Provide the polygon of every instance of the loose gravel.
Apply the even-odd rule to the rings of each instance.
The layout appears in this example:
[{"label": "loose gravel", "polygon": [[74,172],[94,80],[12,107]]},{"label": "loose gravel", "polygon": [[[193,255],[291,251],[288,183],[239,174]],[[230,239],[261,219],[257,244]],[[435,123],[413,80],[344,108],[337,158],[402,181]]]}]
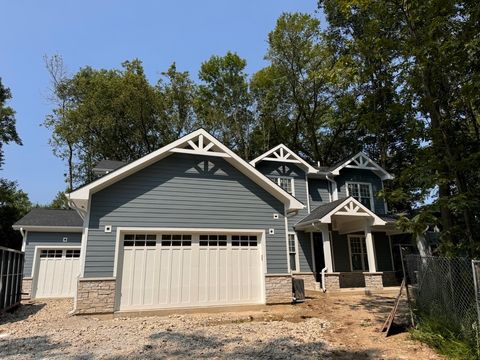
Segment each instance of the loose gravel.
[{"label": "loose gravel", "polygon": [[47,302],[24,305],[13,314],[5,314],[0,317],[0,359],[37,359],[41,358],[60,359],[122,359],[155,358],[161,359],[182,358],[214,359],[219,358],[252,359],[286,359],[329,358],[331,354],[327,341],[322,340],[322,334],[329,327],[329,323],[319,318],[305,318],[293,315],[286,317],[261,311],[215,314],[197,314],[106,319],[91,317],[68,316],[68,312],[72,307],[71,301],[63,300],[52,300]]}]

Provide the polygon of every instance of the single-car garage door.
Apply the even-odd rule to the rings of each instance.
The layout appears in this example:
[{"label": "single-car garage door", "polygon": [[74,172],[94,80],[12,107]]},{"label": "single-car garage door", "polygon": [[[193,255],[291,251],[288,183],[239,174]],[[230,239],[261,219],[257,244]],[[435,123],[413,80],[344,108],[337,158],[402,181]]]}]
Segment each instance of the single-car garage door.
[{"label": "single-car garage door", "polygon": [[77,279],[80,269],[80,249],[39,249],[38,262],[38,267],[36,279],[36,288],[34,296],[37,298],[43,298],[52,297],[56,298],[67,297],[74,297],[77,285]]},{"label": "single-car garage door", "polygon": [[262,270],[260,234],[172,234],[123,234],[123,261],[120,310],[145,309],[218,305],[253,304],[262,303]]}]

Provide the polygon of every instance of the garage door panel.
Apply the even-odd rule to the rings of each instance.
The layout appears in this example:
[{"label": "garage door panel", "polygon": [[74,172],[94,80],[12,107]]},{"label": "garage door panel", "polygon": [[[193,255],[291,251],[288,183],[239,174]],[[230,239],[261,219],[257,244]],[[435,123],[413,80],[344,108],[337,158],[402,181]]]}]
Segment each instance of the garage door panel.
[{"label": "garage door panel", "polygon": [[35,281],[36,285],[35,292],[35,297],[40,298],[46,298],[51,297],[55,298],[68,297],[72,297],[75,295],[77,280],[80,268],[80,250],[74,249],[39,249],[37,261],[38,263],[35,275]]},{"label": "garage door panel", "polygon": [[[233,247],[233,235],[197,235],[189,234],[179,235],[163,234],[139,235],[142,240],[146,237],[155,238],[156,242],[147,247],[142,241],[136,247],[136,234],[125,235],[131,250],[124,249],[124,258],[120,306],[120,310],[218,305],[261,303],[262,269],[256,235],[254,248],[249,246],[248,241],[241,246],[238,240]],[[130,257],[127,251],[134,251],[136,255]]]}]

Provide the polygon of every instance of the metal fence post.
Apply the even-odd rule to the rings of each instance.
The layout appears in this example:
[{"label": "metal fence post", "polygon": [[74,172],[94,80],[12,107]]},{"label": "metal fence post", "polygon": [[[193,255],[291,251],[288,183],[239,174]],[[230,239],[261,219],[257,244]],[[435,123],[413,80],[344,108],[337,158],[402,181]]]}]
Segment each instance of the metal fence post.
[{"label": "metal fence post", "polygon": [[476,305],[477,315],[476,333],[477,347],[477,354],[480,358],[479,326],[480,328],[480,309],[479,296],[478,279],[477,264],[480,262],[477,260],[472,260],[471,262],[472,266],[472,270],[474,283],[474,289]]}]

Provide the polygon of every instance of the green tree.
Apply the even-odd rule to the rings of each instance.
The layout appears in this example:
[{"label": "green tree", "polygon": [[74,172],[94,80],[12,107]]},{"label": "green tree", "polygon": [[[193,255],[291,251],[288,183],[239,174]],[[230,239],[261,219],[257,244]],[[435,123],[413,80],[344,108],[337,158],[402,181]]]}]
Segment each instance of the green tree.
[{"label": "green tree", "polygon": [[[376,73],[372,70],[380,61],[386,69],[396,84],[392,99],[398,104],[412,106],[412,112],[400,111],[404,117],[400,124],[400,134],[404,132],[421,143],[421,147],[414,152],[407,148],[409,160],[398,178],[411,183],[410,194],[406,194],[411,204],[417,204],[435,192],[432,205],[421,207],[421,212],[434,212],[438,210],[445,253],[479,253],[480,243],[478,236],[479,226],[479,175],[478,166],[480,159],[478,77],[478,56],[480,49],[478,30],[480,23],[478,4],[474,1],[432,0],[418,2],[331,0],[325,0],[319,2],[327,17],[330,31],[340,35],[351,52],[360,58],[371,74]],[[374,66],[365,60],[375,60],[375,56],[384,55],[388,49],[387,57],[379,58]],[[419,121],[411,123],[412,113]],[[400,193],[399,189],[392,189],[391,194]],[[382,100],[378,93],[373,99]],[[394,144],[395,137],[387,141]],[[419,218],[432,218],[427,215]],[[395,123],[393,119],[387,121]]]},{"label": "green tree", "polygon": [[223,142],[236,151],[245,158],[249,158],[250,152],[249,142],[254,120],[252,112],[252,98],[250,94],[248,80],[245,71],[246,61],[234,53],[228,52],[224,57],[214,56],[202,64],[199,73],[199,77],[202,82],[198,87],[195,105],[195,109],[198,123],[216,136]]},{"label": "green tree", "polygon": [[22,146],[21,140],[17,132],[16,127],[15,111],[10,107],[6,105],[7,101],[11,98],[11,94],[10,89],[4,86],[0,77],[0,170],[4,162],[4,152],[3,145],[10,143],[15,143]]},{"label": "green tree", "polygon": [[26,193],[19,189],[17,183],[13,181],[9,181],[5,179],[0,179],[0,246],[8,247],[20,250],[22,243],[22,238],[20,233],[12,228],[13,224],[22,217],[30,210],[32,205]]},{"label": "green tree", "polygon": [[59,209],[69,209],[70,207],[68,201],[68,199],[65,192],[61,191],[60,191],[56,194],[55,198],[52,201],[48,206],[48,208]]}]

